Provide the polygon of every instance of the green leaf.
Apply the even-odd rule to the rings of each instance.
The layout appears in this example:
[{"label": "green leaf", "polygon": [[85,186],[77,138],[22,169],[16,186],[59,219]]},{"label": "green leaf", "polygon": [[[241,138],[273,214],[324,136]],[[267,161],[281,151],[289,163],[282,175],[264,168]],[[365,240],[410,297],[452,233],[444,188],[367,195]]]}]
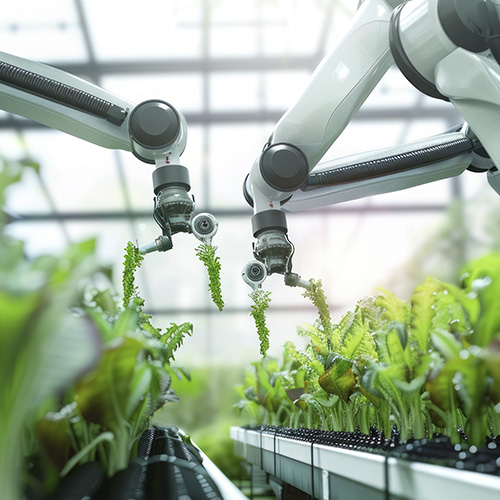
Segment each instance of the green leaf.
[{"label": "green leaf", "polygon": [[30,317],[34,314],[37,307],[41,302],[39,293],[35,292],[12,295],[0,289],[0,316],[2,320],[0,328],[0,359],[4,356],[12,356],[9,353],[8,343],[20,336],[27,323],[30,321]]},{"label": "green leaf", "polygon": [[282,384],[282,378],[277,378],[275,385],[270,388],[265,395],[262,402],[263,406],[270,412],[278,413],[280,407],[288,400],[287,395],[285,390]]},{"label": "green leaf", "polygon": [[427,383],[426,388],[430,396],[432,403],[442,410],[445,411],[455,410],[458,406],[458,396],[454,386],[453,379],[456,373],[455,369],[449,365],[447,365],[438,373],[436,377],[431,380]]},{"label": "green leaf", "polygon": [[370,363],[369,368],[361,380],[360,384],[368,394],[375,396],[376,398],[388,401],[395,410],[400,414],[405,409],[400,387],[395,382],[397,381],[406,382],[406,367],[402,364],[382,365],[374,362]]},{"label": "green leaf", "polygon": [[81,413],[88,421],[96,423],[107,429],[112,430],[127,424],[128,420],[138,405],[141,397],[146,390],[148,377],[143,362],[138,362],[138,356],[143,348],[143,344],[135,339],[125,337],[118,345],[105,349],[98,367],[79,382],[76,387],[76,392]]},{"label": "green leaf", "polygon": [[471,298],[477,298],[480,304],[480,314],[477,322],[473,325],[474,329],[472,336],[471,342],[481,347],[488,345],[494,337],[500,333],[500,307],[498,307],[498,297],[500,297],[500,253],[493,253],[469,263],[465,268],[462,278],[462,284],[467,293],[467,296]]},{"label": "green leaf", "polygon": [[434,308],[434,316],[432,319],[432,325],[431,330],[445,330],[455,334],[465,336],[470,334],[471,330],[471,324],[469,320],[469,314],[467,309],[470,309],[470,305],[465,303],[470,301],[461,290],[456,289],[452,291],[452,287],[446,285],[445,289],[436,293],[435,297]]},{"label": "green leaf", "polygon": [[160,341],[165,345],[166,349],[166,358],[165,362],[170,362],[170,360],[174,360],[174,352],[182,345],[183,341],[186,336],[191,336],[193,332],[193,326],[190,322],[186,322],[179,325],[173,323],[167,328],[165,333],[160,337]]},{"label": "green leaf", "polygon": [[375,340],[379,362],[387,364],[404,364],[406,361],[405,351],[406,341],[406,325],[399,322],[394,321],[387,324],[380,330],[375,333]]},{"label": "green leaf", "polygon": [[70,430],[70,418],[73,416],[76,404],[72,404],[64,407],[58,412],[51,412],[44,416],[38,423],[37,430],[38,443],[42,452],[56,467],[60,471],[62,470],[69,458],[70,452],[70,440],[69,436]]},{"label": "green leaf", "polygon": [[361,315],[363,323],[367,325],[369,329],[373,332],[379,329],[387,320],[384,316],[384,312],[382,308],[377,303],[377,298],[373,297],[364,297],[363,299],[359,300],[356,306],[357,312]]},{"label": "green leaf", "polygon": [[345,358],[354,360],[362,358],[366,360],[371,359],[377,359],[377,354],[374,339],[369,325],[369,321],[364,321],[360,308],[358,307],[355,312],[354,316],[346,328],[342,331],[341,338],[341,345],[339,349],[339,354]]},{"label": "green leaf", "polygon": [[45,360],[38,372],[36,387],[36,396],[31,400],[34,408],[51,395],[61,391],[87,372],[98,362],[101,352],[101,343],[95,331],[91,328],[91,324],[83,318],[67,314],[55,329],[51,337],[46,339],[38,353],[39,359]]},{"label": "green leaf", "polygon": [[263,401],[265,395],[271,388],[270,377],[270,373],[264,369],[263,364],[256,362],[251,364],[255,367],[256,379],[256,392],[258,397],[260,401]]},{"label": "green leaf", "polygon": [[389,291],[381,289],[384,295],[378,295],[375,300],[375,306],[382,308],[382,315],[383,319],[389,322],[400,322],[398,323],[408,324],[410,316],[410,307],[406,302],[399,299]]},{"label": "green leaf", "polygon": [[458,341],[454,335],[449,332],[445,330],[437,330],[432,333],[432,337],[433,343],[439,352],[443,355],[445,359],[458,359],[463,349],[462,344]]},{"label": "green leaf", "polygon": [[421,390],[426,380],[425,375],[421,375],[408,382],[395,377],[394,381],[394,385],[403,393],[403,398],[408,398],[412,395],[416,393],[420,393]]},{"label": "green leaf", "polygon": [[331,346],[329,341],[326,337],[323,331],[313,325],[308,324],[304,324],[297,327],[297,334],[304,337],[309,338],[314,345],[317,351],[323,355],[327,355]]},{"label": "green leaf", "polygon": [[344,401],[348,401],[350,396],[354,393],[356,386],[356,378],[352,370],[352,361],[351,361],[340,356],[338,356],[331,367],[322,374],[320,376],[318,380],[319,384],[327,393],[336,395],[342,398]]},{"label": "green leaf", "polygon": [[487,366],[483,358],[471,354],[465,359],[459,358],[452,359],[447,362],[445,366],[448,366],[450,370],[455,370],[456,372],[454,379],[455,388],[462,403],[466,415],[470,415],[481,411],[484,406],[483,402],[486,395],[488,382],[487,377]]},{"label": "green leaf", "polygon": [[300,366],[306,368],[317,375],[321,375],[325,369],[322,363],[318,360],[313,358],[307,354],[299,351],[290,343],[287,347],[287,351],[291,358],[298,362]]},{"label": "green leaf", "polygon": [[130,333],[135,331],[137,327],[139,315],[138,311],[130,307],[126,307],[120,314],[117,319],[114,323],[112,333],[114,339],[118,339],[123,337]]},{"label": "green leaf", "polygon": [[151,411],[150,414],[152,415],[164,405],[168,402],[178,401],[179,399],[171,387],[171,376],[166,372],[159,370],[155,370],[151,370],[152,376],[152,380],[150,386]]},{"label": "green leaf", "polygon": [[496,338],[489,345],[485,352],[485,360],[488,370],[488,374],[491,378],[491,382],[489,385],[489,396],[495,405],[500,402],[500,338]]},{"label": "green leaf", "polygon": [[432,322],[435,315],[434,308],[437,293],[444,289],[443,284],[432,278],[428,278],[425,282],[417,287],[411,299],[411,309],[410,330],[412,337],[416,339],[421,350],[425,352],[428,348],[429,339],[431,331]]},{"label": "green leaf", "polygon": [[152,381],[151,367],[143,363],[137,365],[137,366],[133,373],[130,383],[130,390],[127,399],[127,403],[124,414],[126,418],[134,413],[134,412],[142,398],[143,400],[150,389],[151,379]]},{"label": "green leaf", "polygon": [[118,315],[119,310],[117,302],[113,293],[108,289],[104,289],[106,290],[98,291],[96,290],[92,297],[92,301],[95,303],[95,307],[100,308],[103,313],[109,318],[111,319]]}]

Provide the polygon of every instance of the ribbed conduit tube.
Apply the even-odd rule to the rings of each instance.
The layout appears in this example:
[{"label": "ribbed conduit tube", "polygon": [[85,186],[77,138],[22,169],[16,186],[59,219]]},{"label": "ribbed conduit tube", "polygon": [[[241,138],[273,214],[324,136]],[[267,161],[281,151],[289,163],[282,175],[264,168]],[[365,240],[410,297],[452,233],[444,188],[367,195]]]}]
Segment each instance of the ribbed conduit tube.
[{"label": "ribbed conduit tube", "polygon": [[382,158],[358,163],[315,173],[309,175],[303,190],[313,189],[317,187],[328,186],[375,178],[391,174],[399,173],[455,157],[471,151],[475,148],[475,143],[470,139],[465,137],[445,143],[413,151],[397,154]]},{"label": "ribbed conduit tube", "polygon": [[122,123],[126,113],[122,108],[105,100],[86,92],[66,84],[8,63],[0,60],[0,81],[8,85],[57,102],[62,103],[85,112],[102,117],[118,125]]}]

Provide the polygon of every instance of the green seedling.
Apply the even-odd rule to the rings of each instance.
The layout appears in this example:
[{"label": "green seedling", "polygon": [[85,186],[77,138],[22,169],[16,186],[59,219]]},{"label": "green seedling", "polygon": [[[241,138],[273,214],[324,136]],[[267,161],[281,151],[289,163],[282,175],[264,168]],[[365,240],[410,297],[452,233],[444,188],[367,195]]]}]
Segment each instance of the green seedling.
[{"label": "green seedling", "polygon": [[217,247],[203,243],[196,248],[197,253],[196,254],[205,266],[208,273],[209,282],[208,286],[213,302],[221,312],[225,304],[224,303],[222,296],[220,275],[221,267],[220,260],[216,253]]},{"label": "green seedling", "polygon": [[136,271],[142,264],[144,257],[140,254],[137,246],[130,242],[128,242],[125,248],[125,254],[123,264],[123,276],[122,280],[123,288],[123,306],[124,308],[128,306],[131,300],[137,293],[137,288],[135,284],[135,275]]},{"label": "green seedling", "polygon": [[268,348],[269,350],[269,330],[266,323],[266,317],[265,313],[269,306],[271,300],[270,297],[271,292],[260,289],[256,289],[251,293],[249,295],[253,302],[250,314],[253,317],[260,342],[260,352],[265,358]]}]

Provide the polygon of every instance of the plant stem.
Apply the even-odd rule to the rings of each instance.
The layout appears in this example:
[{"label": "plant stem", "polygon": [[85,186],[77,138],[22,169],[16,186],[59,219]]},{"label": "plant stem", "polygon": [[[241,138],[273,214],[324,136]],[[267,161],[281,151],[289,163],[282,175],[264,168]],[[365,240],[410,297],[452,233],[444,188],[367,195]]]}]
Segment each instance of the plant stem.
[{"label": "plant stem", "polygon": [[492,431],[494,437],[500,435],[500,414],[496,411],[494,407],[491,407],[488,409],[489,425],[491,427]]},{"label": "plant stem", "polygon": [[421,401],[420,392],[416,392],[412,399],[410,412],[413,422],[413,437],[417,439],[421,439],[425,438],[425,426],[424,417],[423,413],[421,409]]},{"label": "plant stem", "polygon": [[365,434],[369,434],[370,430],[370,406],[366,404],[363,404],[360,409],[360,431]]},{"label": "plant stem", "polygon": [[100,434],[92,441],[83,448],[77,453],[69,459],[65,466],[61,471],[60,476],[63,477],[68,474],[73,467],[77,465],[79,461],[83,459],[87,453],[89,453],[94,449],[101,443],[105,441],[111,442],[114,438],[113,433],[109,432],[105,432]]}]

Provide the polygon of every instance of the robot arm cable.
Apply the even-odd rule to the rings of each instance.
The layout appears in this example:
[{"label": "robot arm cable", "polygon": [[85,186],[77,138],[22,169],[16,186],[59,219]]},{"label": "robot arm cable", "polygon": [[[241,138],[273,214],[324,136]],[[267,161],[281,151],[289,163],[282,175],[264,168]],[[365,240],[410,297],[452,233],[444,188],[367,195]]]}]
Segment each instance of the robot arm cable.
[{"label": "robot arm cable", "polygon": [[455,157],[474,150],[477,146],[473,140],[466,137],[442,144],[433,145],[415,151],[411,151],[363,162],[323,171],[311,173],[308,177],[305,186],[301,189],[305,191],[317,188],[385,176],[406,171]]},{"label": "robot arm cable", "polygon": [[89,93],[58,81],[8,63],[0,60],[0,81],[8,85],[19,89],[72,107],[105,119],[110,122],[119,126],[124,121],[127,114],[127,110],[114,104]]}]

